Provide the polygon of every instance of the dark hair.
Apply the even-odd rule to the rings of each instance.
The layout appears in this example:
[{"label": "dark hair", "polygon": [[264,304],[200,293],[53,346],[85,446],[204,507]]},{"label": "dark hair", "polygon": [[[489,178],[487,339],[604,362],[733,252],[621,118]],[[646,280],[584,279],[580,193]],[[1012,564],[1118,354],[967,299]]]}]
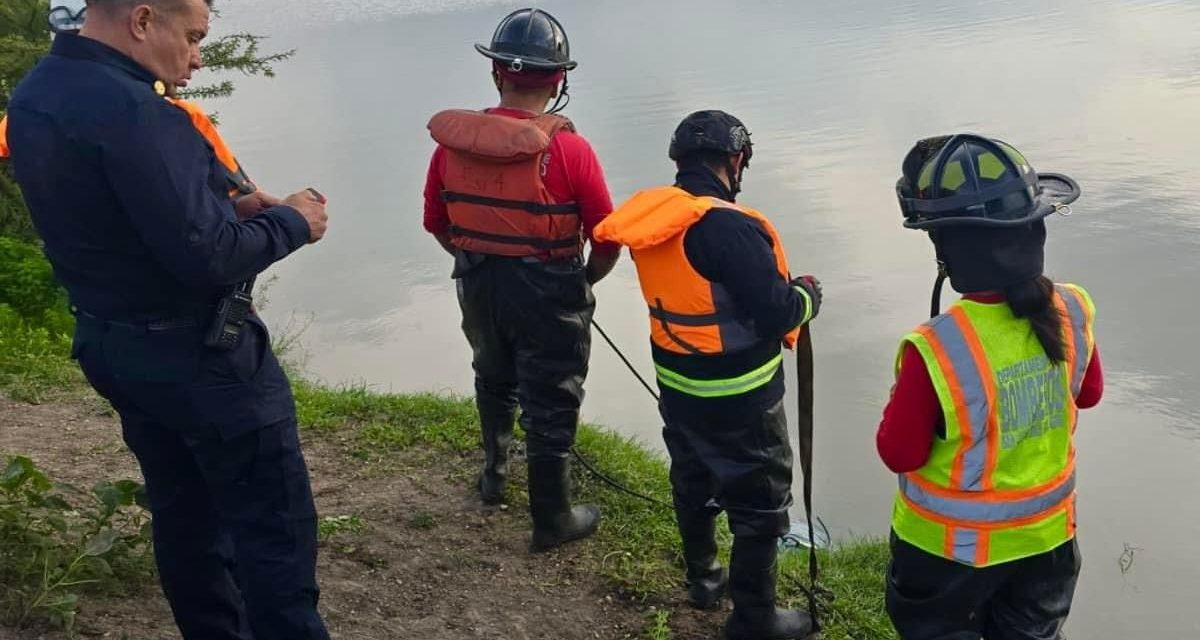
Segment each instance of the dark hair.
[{"label": "dark hair", "polygon": [[1054,300],[1054,283],[1043,275],[1021,283],[1007,287],[1004,291],[1008,304],[1016,317],[1029,319],[1034,332],[1051,363],[1056,365],[1066,360],[1066,350],[1063,333],[1063,318]]}]

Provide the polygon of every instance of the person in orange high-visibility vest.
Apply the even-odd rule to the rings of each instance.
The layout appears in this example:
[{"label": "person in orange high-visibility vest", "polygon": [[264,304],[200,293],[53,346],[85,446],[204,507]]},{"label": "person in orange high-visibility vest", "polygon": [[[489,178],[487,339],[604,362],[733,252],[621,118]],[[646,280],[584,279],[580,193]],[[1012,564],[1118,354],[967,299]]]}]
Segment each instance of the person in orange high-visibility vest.
[{"label": "person in orange high-visibility vest", "polygon": [[[748,130],[736,117],[722,111],[700,111],[687,116],[677,127],[667,154],[679,168],[675,184],[639,191],[597,227],[596,237],[629,246],[647,308],[652,353],[660,389],[665,441],[671,458],[671,485],[686,566],[689,604],[700,609],[717,608],[727,586],[735,606],[723,633],[730,639],[777,640],[807,638],[815,628],[809,612],[776,608],[778,538],[788,531],[792,480],[792,457],[784,405],[783,349],[793,349],[804,326],[818,314],[822,290],[813,276],[792,277],[779,233],[764,214],[734,201],[753,151]],[[724,509],[734,537],[729,576],[717,560],[715,517]]]},{"label": "person in orange high-visibility vest", "polygon": [[[1035,172],[1022,154],[1003,142],[968,134],[924,139],[909,153],[897,188],[907,227],[930,232],[942,270],[935,288],[933,318],[904,337],[898,358],[897,381],[877,434],[878,451],[888,467],[900,475],[892,520],[892,560],[886,587],[887,610],[902,640],[1058,640],[1071,605],[1081,560],[1075,540],[1075,451],[1073,436],[1079,410],[1097,405],[1103,392],[1103,379],[1093,331],[1095,307],[1087,291],[1076,285],[1054,283],[1043,275],[1046,215],[1062,211],[1080,195],[1077,184],[1065,176]],[[963,298],[941,313],[939,289],[946,275]]]}]

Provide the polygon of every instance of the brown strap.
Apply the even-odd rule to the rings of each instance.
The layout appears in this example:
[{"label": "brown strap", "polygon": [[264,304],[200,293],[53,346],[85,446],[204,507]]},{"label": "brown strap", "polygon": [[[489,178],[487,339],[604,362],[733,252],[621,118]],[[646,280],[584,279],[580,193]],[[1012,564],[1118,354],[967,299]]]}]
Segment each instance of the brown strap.
[{"label": "brown strap", "polygon": [[679,346],[695,356],[703,353],[700,349],[691,344],[680,337],[672,331],[666,319],[666,312],[663,307],[661,299],[655,299],[658,314],[652,314],[659,320],[661,327],[670,339]]},{"label": "brown strap", "polygon": [[812,496],[813,480],[812,474],[814,423],[814,361],[811,337],[811,325],[805,325],[802,329],[796,347],[798,422],[798,450],[803,476],[803,501],[807,524],[809,555],[808,567],[809,579],[809,587],[805,593],[809,610],[814,623],[814,631],[821,630],[816,599],[819,572],[813,523],[812,506]]}]

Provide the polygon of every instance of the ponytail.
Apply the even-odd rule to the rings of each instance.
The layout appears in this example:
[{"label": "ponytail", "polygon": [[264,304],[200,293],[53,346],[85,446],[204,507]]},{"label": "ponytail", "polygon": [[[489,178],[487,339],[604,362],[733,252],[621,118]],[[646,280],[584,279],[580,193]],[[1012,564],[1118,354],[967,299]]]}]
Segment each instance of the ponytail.
[{"label": "ponytail", "polygon": [[1016,317],[1029,319],[1034,332],[1051,363],[1055,365],[1066,361],[1066,350],[1063,333],[1063,318],[1053,300],[1055,290],[1053,282],[1044,276],[1039,277],[1005,288],[1004,292],[1009,306]]}]

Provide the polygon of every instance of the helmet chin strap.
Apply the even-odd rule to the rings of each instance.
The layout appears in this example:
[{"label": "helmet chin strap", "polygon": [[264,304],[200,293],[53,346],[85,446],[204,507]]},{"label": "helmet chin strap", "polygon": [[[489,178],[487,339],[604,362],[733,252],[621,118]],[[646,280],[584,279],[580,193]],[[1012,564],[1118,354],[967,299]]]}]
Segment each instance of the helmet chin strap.
[{"label": "helmet chin strap", "polygon": [[731,195],[735,197],[741,192],[741,187],[743,180],[744,171],[749,162],[743,159],[739,166],[735,168],[733,161],[729,160],[727,163],[727,170],[729,179]]},{"label": "helmet chin strap", "polygon": [[941,246],[938,241],[935,231],[931,231],[929,235],[935,246],[937,270],[937,276],[932,294],[930,318],[936,317],[941,314],[940,310],[943,286],[945,281],[949,276],[946,262],[943,257]]},{"label": "helmet chin strap", "polygon": [[549,114],[556,114],[566,108],[570,101],[570,97],[568,91],[568,83],[567,74],[564,74],[562,84],[556,100],[553,106],[546,112]]},{"label": "helmet chin strap", "polygon": [[729,178],[729,188],[732,196],[736,197],[736,196],[741,190],[741,184],[742,178],[740,169],[736,169],[732,161],[727,162],[727,170]]},{"label": "helmet chin strap", "polygon": [[931,302],[931,308],[930,317],[933,318],[940,315],[940,306],[944,282],[948,278],[948,274],[945,263],[939,260],[937,263],[938,269],[938,273],[933,290]]}]

